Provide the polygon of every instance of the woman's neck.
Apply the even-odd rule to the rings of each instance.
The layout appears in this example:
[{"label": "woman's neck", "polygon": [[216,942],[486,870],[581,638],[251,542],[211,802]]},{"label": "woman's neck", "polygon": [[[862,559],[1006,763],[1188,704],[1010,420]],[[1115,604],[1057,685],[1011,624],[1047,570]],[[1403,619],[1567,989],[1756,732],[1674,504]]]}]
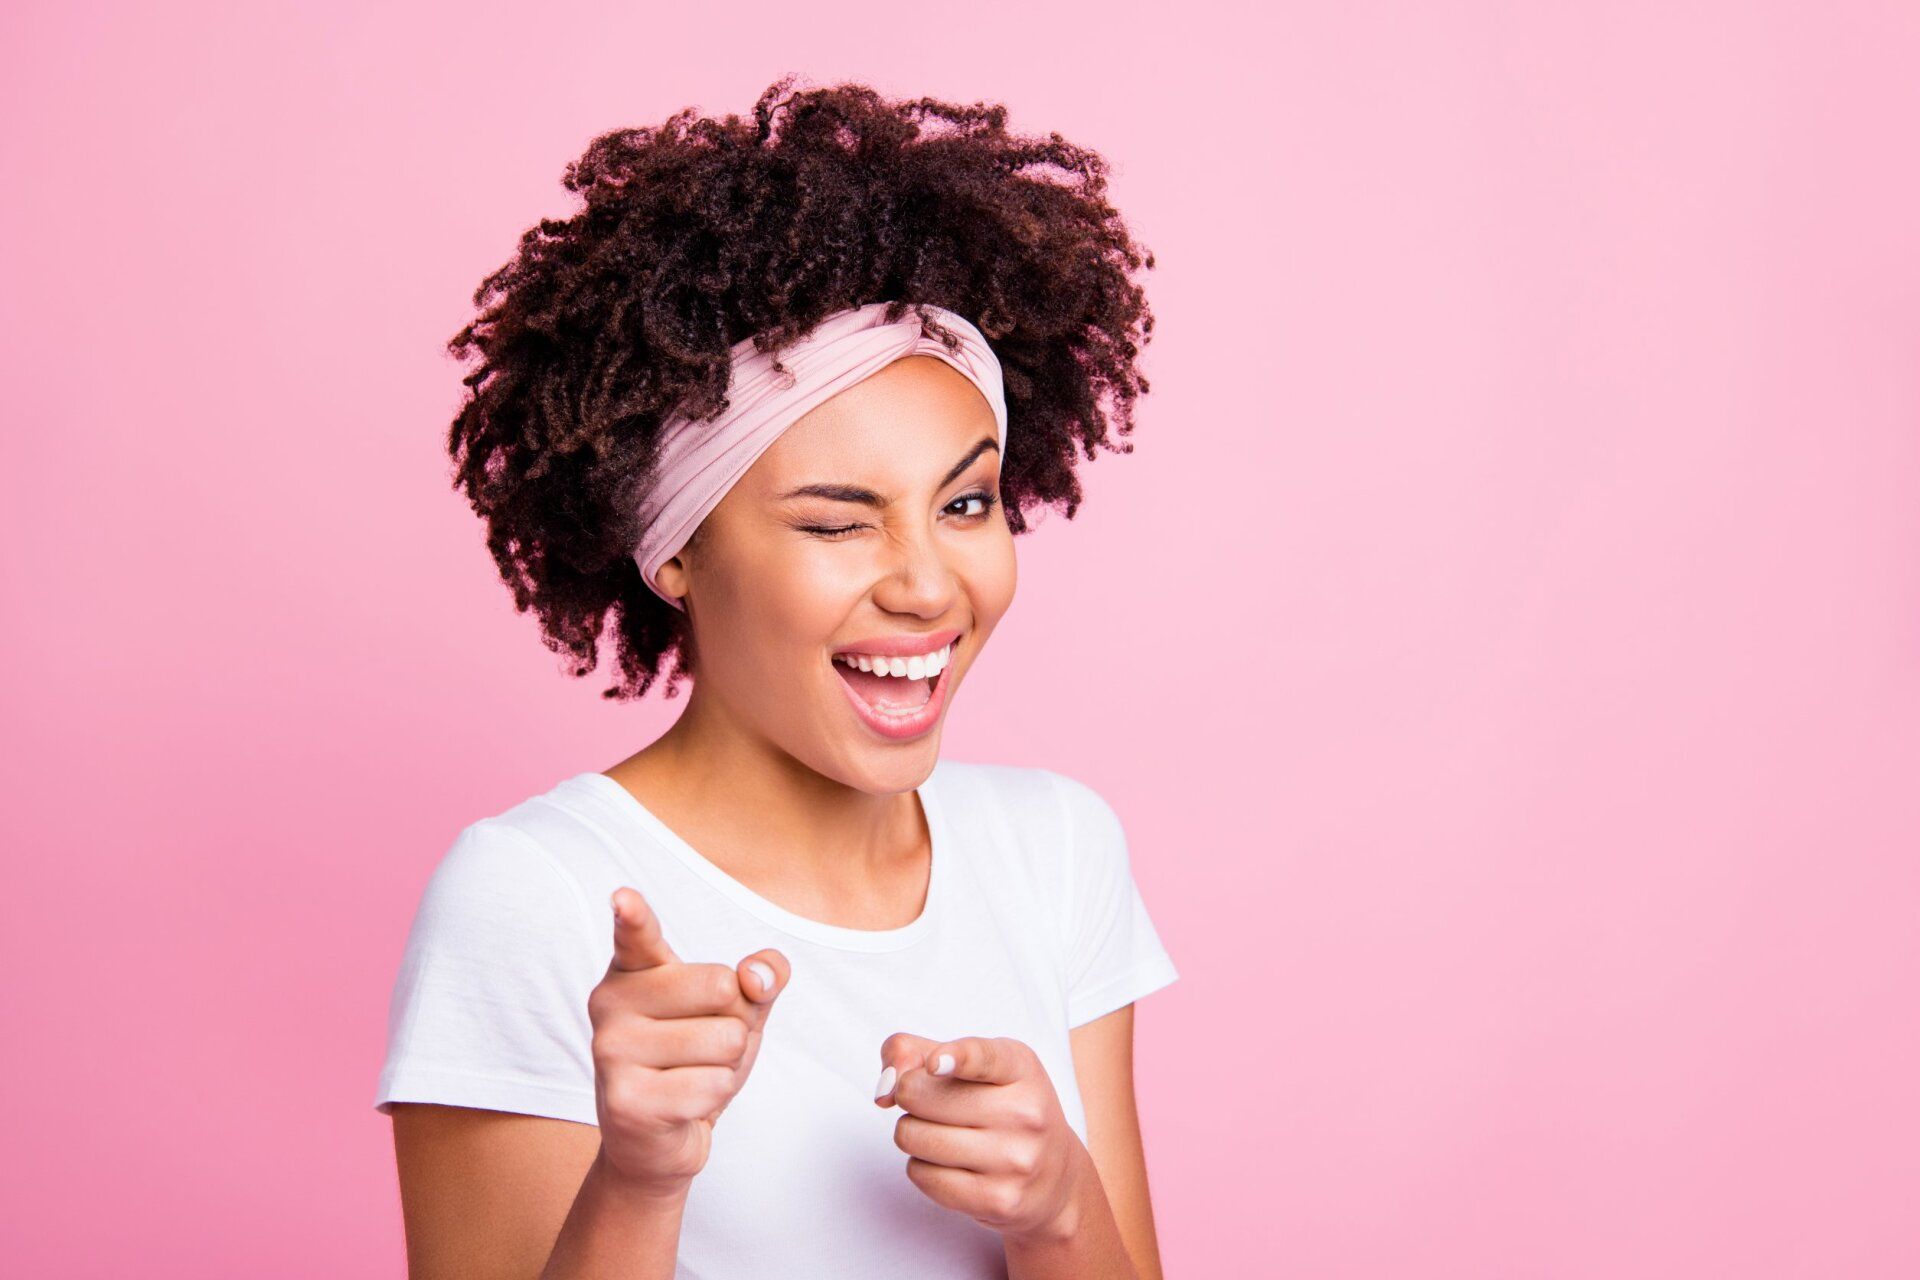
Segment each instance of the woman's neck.
[{"label": "woman's neck", "polygon": [[826,776],[761,737],[745,733],[702,713],[692,700],[680,719],[655,741],[605,772],[630,790],[646,808],[711,861],[745,883],[799,881],[811,886],[854,892],[905,872],[909,879],[926,864],[930,842],[920,805],[912,791],[874,794]]}]

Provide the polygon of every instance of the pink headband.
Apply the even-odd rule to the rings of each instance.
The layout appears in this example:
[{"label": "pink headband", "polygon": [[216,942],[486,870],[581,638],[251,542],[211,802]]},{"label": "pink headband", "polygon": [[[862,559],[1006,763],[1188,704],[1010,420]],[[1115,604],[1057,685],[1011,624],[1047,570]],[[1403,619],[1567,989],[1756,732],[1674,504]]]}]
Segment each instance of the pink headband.
[{"label": "pink headband", "polygon": [[[632,555],[647,585],[661,598],[684,612],[684,604],[662,590],[654,577],[661,566],[679,552],[720,500],[782,432],[822,402],[908,355],[931,355],[956,368],[974,383],[994,411],[1001,450],[1005,448],[1007,417],[1000,363],[977,328],[964,317],[930,304],[924,309],[961,340],[958,350],[950,353],[938,338],[927,334],[912,307],[895,323],[881,322],[888,302],[877,302],[831,314],[807,334],[773,354],[757,351],[751,338],[732,346],[728,408],[711,421],[697,422],[675,413],[665,421],[653,477],[639,507],[644,530]],[[771,372],[775,353],[790,374],[785,379]]]}]

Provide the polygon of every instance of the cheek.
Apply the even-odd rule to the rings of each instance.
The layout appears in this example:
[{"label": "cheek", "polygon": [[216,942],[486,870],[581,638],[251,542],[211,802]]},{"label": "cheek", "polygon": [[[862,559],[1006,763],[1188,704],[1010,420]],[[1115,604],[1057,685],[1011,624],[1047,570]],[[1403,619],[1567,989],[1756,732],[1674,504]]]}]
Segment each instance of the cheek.
[{"label": "cheek", "polygon": [[843,584],[844,575],[805,557],[761,561],[742,580],[745,591],[736,616],[743,635],[752,635],[765,659],[764,677],[790,684],[795,659],[812,660],[836,633],[847,611],[847,600],[858,596]]},{"label": "cheek", "polygon": [[807,540],[783,547],[779,555],[768,559],[766,568],[775,570],[783,580],[780,589],[787,594],[812,600],[812,610],[835,621],[843,617],[849,604],[863,594],[871,584],[875,571],[871,556],[863,551],[858,537],[848,542]]},{"label": "cheek", "polygon": [[791,676],[795,660],[816,654],[835,633],[846,607],[833,588],[837,579],[826,557],[798,554],[765,544],[758,547],[732,546],[724,562],[713,556],[710,571],[700,582],[703,662],[709,671],[753,681],[765,701],[776,701],[795,686]]},{"label": "cheek", "polygon": [[976,618],[983,630],[988,629],[1005,613],[1011,603],[1017,589],[1017,559],[1012,534],[1002,527],[997,537],[981,539],[970,547],[958,570],[969,595]]}]

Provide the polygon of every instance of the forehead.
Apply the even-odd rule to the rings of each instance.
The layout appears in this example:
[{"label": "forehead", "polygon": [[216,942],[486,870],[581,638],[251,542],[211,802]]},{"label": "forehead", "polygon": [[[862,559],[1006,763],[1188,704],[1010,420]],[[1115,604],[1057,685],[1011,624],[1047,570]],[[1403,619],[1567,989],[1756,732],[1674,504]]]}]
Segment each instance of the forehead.
[{"label": "forehead", "polygon": [[936,356],[915,355],[898,360],[820,404],[796,421],[758,458],[742,482],[765,492],[812,480],[893,477],[902,483],[938,478],[979,439],[998,434],[993,410],[978,388],[963,374]]}]

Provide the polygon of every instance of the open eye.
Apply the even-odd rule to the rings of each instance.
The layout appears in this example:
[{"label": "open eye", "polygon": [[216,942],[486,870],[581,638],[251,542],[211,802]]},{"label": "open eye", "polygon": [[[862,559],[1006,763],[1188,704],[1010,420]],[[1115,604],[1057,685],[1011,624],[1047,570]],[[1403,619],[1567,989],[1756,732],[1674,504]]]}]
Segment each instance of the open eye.
[{"label": "open eye", "polygon": [[997,502],[997,496],[990,492],[981,490],[961,496],[948,505],[949,511],[956,505],[975,503],[979,504],[976,510],[956,513],[970,520],[982,519],[992,511]]}]

